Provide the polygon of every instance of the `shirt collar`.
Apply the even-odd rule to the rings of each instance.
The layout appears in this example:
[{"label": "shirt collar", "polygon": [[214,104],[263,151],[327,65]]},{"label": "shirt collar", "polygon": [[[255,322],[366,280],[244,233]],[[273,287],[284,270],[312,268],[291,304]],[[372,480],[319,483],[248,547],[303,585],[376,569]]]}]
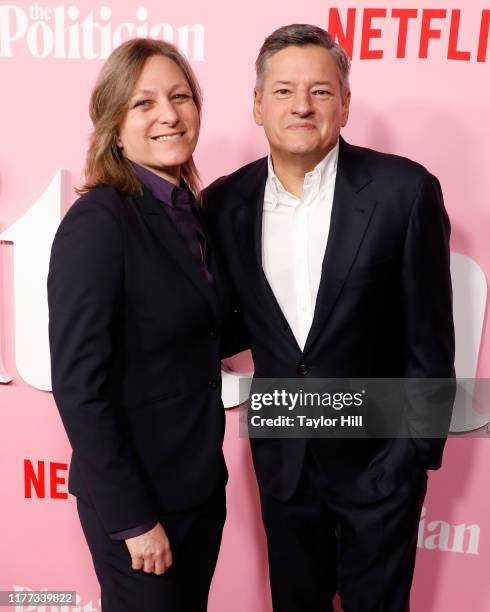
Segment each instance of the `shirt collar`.
[{"label": "shirt collar", "polygon": [[164,203],[172,207],[182,200],[188,201],[190,194],[186,187],[185,183],[181,181],[182,186],[178,187],[174,184],[141,165],[131,161],[131,164],[137,177],[146,188],[150,190],[155,198]]},{"label": "shirt collar", "polygon": [[[314,169],[306,174],[304,180],[304,190],[314,189],[317,192],[325,185],[329,183],[336,175],[339,147],[339,140],[336,144],[316,166]],[[268,155],[268,176],[266,186],[264,201],[268,208],[273,209],[279,204],[296,205],[300,199],[294,196],[287,191],[275,174],[271,154]]]}]

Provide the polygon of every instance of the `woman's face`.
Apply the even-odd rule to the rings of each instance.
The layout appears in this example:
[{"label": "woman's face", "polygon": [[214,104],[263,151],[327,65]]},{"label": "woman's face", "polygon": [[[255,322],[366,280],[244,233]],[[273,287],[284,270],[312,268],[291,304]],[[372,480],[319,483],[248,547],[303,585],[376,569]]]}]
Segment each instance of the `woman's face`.
[{"label": "woman's face", "polygon": [[147,59],[130,98],[128,109],[118,132],[118,144],[127,158],[145,167],[175,184],[179,183],[181,166],[190,158],[196,146],[199,133],[199,115],[189,86],[184,75],[175,62],[168,58],[160,55],[155,55]]}]

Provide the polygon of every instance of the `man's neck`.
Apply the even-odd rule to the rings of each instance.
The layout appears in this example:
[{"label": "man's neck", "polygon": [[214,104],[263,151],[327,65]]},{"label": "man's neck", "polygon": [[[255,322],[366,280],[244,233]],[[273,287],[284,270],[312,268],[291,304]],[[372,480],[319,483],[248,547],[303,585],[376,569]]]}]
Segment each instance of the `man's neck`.
[{"label": "man's neck", "polygon": [[304,178],[307,173],[313,170],[318,163],[327,155],[327,152],[318,156],[306,157],[298,155],[294,156],[284,156],[272,151],[271,154],[275,175],[287,191],[296,197],[301,197],[304,185]]}]

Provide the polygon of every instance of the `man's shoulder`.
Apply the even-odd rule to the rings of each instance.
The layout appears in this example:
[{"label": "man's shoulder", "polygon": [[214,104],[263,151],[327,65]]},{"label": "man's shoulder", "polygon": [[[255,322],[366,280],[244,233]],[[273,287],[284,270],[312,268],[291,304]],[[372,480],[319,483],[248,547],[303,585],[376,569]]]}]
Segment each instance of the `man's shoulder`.
[{"label": "man's shoulder", "polygon": [[365,147],[344,143],[345,151],[348,155],[350,160],[357,160],[365,164],[374,178],[380,177],[386,180],[393,181],[398,180],[419,182],[430,174],[429,170],[419,163],[407,157],[392,153],[388,153]]}]

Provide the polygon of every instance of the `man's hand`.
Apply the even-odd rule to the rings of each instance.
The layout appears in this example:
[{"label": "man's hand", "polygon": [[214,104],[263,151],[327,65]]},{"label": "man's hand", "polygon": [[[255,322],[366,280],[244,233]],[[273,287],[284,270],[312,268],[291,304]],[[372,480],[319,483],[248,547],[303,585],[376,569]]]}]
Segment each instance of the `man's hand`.
[{"label": "man's hand", "polygon": [[132,562],[132,569],[137,570],[143,569],[144,572],[159,575],[163,574],[172,564],[172,554],[169,541],[161,524],[157,523],[151,530],[141,535],[126,539],[125,541],[131,556]]}]

